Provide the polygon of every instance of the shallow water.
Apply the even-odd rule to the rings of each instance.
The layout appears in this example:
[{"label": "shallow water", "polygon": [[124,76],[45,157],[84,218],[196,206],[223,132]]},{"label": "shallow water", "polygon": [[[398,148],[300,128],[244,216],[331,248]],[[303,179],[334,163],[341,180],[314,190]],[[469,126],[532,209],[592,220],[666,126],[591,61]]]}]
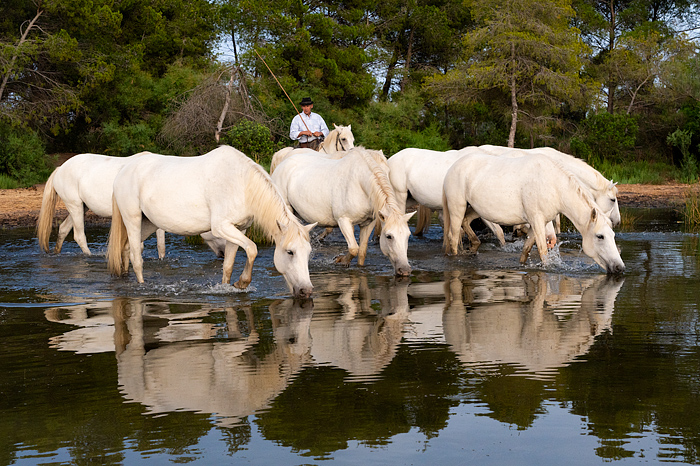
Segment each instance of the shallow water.
[{"label": "shallow water", "polygon": [[[388,260],[371,244],[366,267],[339,267],[332,260],[346,248],[338,231],[314,247],[310,265],[315,292],[313,302],[295,303],[272,265],[272,248],[260,248],[250,288],[243,293],[220,283],[221,263],[205,246],[189,245],[179,236],[167,236],[167,259],[158,261],[153,238],[145,243],[144,285],[133,278],[110,278],[103,255],[107,229],[90,229],[88,236],[94,255],[85,257],[71,240],[60,255],[41,254],[30,230],[0,231],[0,464],[175,463],[321,464],[331,460],[341,464],[527,464],[540,465],[613,463],[700,463],[700,338],[698,318],[700,251],[697,234],[683,233],[672,211],[637,211],[635,231],[616,234],[627,269],[623,277],[609,277],[581,252],[578,234],[564,234],[551,264],[518,265],[520,241],[500,248],[487,240],[477,256],[445,257],[441,251],[441,233],[436,225],[425,238],[411,238],[408,255],[414,270],[409,280],[394,279]],[[244,259],[240,254],[233,274],[240,273]]]}]

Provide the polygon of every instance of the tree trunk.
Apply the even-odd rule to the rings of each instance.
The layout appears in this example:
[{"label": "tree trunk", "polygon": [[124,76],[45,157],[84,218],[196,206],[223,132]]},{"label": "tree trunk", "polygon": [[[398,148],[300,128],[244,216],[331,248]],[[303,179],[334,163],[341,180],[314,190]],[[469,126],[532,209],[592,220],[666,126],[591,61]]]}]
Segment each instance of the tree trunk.
[{"label": "tree trunk", "polygon": [[511,44],[511,52],[513,60],[513,65],[511,71],[511,81],[510,85],[511,91],[511,114],[512,118],[511,123],[508,141],[508,148],[514,148],[518,115],[518,108],[516,88],[516,77],[515,62],[514,58],[515,54],[515,49],[514,44]]},{"label": "tree trunk", "polygon": [[37,10],[37,14],[35,16],[30,22],[26,29],[23,33],[15,50],[16,50],[11,58],[10,63],[8,67],[2,82],[0,85],[0,101],[1,101],[10,76],[15,63],[18,57],[19,50],[23,43],[25,42],[30,31],[34,26],[35,22],[36,22],[43,12],[42,10]]},{"label": "tree trunk", "polygon": [[231,76],[229,82],[227,86],[225,103],[222,110],[220,117],[217,124],[217,128],[215,134],[215,138],[217,143],[219,142],[224,122],[230,105],[234,79],[235,73],[235,69],[231,69]]},{"label": "tree trunk", "polygon": [[[616,17],[615,5],[614,0],[609,0],[610,10],[609,40],[609,51],[612,52],[615,47],[615,39]],[[614,95],[616,86],[611,71],[610,73],[607,84],[608,86],[608,90],[607,109],[609,114],[614,114]]]},{"label": "tree trunk", "polygon": [[380,97],[380,100],[387,100],[391,87],[393,79],[395,68],[398,62],[398,57],[399,53],[398,49],[398,45],[395,45],[392,60],[388,67],[385,80]]},{"label": "tree trunk", "polygon": [[411,64],[412,54],[412,50],[414,33],[414,29],[411,28],[409,39],[406,59],[404,75],[402,79],[400,88],[402,92],[405,88],[408,82],[409,73]]}]

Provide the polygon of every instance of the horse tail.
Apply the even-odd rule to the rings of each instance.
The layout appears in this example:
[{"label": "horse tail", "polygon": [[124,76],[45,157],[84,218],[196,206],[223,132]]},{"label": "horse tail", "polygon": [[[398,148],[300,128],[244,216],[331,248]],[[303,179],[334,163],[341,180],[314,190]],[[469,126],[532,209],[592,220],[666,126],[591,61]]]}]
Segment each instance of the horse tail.
[{"label": "horse tail", "polygon": [[419,205],[418,210],[418,214],[416,226],[414,233],[415,236],[421,235],[429,229],[430,223],[432,215],[432,210],[422,205]]},{"label": "horse tail", "polygon": [[53,180],[57,170],[54,170],[45,184],[40,211],[37,222],[36,229],[36,233],[40,247],[45,252],[49,252],[49,240],[52,229],[54,216],[57,203],[59,197],[53,186]]},{"label": "horse tail", "polygon": [[128,263],[124,264],[122,257],[124,251],[127,245],[128,240],[126,228],[121,215],[116,199],[113,194],[112,199],[112,218],[107,247],[107,251],[106,256],[110,273],[115,276],[120,276],[127,273]]}]

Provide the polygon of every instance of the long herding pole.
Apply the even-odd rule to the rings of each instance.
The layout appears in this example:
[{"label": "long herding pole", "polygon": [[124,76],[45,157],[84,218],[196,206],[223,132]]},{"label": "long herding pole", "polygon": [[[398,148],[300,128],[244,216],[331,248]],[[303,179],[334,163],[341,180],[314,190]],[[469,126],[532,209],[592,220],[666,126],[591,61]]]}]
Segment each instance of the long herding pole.
[{"label": "long herding pole", "polygon": [[[266,62],[258,52],[254,49],[255,52],[261,60],[265,65],[280,87],[283,91],[285,95],[293,106],[297,114],[301,115],[297,108],[290,97],[288,95],[286,91],[281,84]],[[300,118],[305,127],[306,127],[307,131],[311,132],[303,118],[300,115]]]}]

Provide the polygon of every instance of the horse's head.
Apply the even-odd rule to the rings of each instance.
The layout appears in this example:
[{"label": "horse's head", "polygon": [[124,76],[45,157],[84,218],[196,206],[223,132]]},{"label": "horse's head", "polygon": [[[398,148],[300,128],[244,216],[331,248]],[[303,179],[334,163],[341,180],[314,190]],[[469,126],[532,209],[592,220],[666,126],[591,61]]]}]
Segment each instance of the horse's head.
[{"label": "horse's head", "polygon": [[280,229],[280,235],[275,240],[274,266],[283,276],[290,290],[295,298],[305,299],[310,298],[313,291],[313,286],[310,280],[308,264],[311,248],[309,237],[309,233],[316,223],[304,227],[297,220],[291,220],[285,225],[278,221],[278,225]]},{"label": "horse's head", "polygon": [[604,269],[609,274],[616,273],[623,273],[625,266],[620,256],[619,250],[615,242],[615,235],[612,229],[610,219],[595,206],[591,211],[591,215],[589,220],[588,227],[582,232],[582,242],[583,252],[590,257]]},{"label": "horse's head", "polygon": [[385,208],[378,212],[378,219],[381,223],[381,232],[379,240],[381,252],[389,258],[394,268],[395,275],[402,276],[408,276],[411,272],[411,267],[408,262],[407,254],[408,244],[408,239],[411,234],[407,222],[415,212],[408,214],[399,213]]},{"label": "horse's head", "polygon": [[595,201],[598,206],[612,222],[612,226],[614,227],[620,224],[621,218],[617,197],[618,191],[616,184],[610,181],[604,190],[595,196]]},{"label": "horse's head", "polygon": [[334,124],[334,128],[338,135],[336,143],[336,151],[348,151],[354,147],[354,136],[351,130],[351,125],[345,126],[339,126]]}]

